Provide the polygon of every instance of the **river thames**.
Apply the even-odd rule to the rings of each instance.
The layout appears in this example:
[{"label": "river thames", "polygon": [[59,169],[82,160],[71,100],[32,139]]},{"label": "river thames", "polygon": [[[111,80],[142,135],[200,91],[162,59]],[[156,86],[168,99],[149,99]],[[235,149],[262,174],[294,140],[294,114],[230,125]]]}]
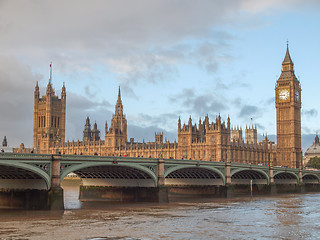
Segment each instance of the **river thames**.
[{"label": "river thames", "polygon": [[64,186],[65,194],[65,211],[58,212],[42,211],[27,211],[7,209],[0,210],[0,239],[84,239],[106,239],[110,240],[125,239],[129,240],[146,239],[282,239],[320,239],[320,210],[319,206],[320,194],[301,194],[279,195],[272,197],[263,197],[224,199],[207,199],[209,198],[172,200],[167,204],[114,204],[103,202],[78,202],[78,186]]}]

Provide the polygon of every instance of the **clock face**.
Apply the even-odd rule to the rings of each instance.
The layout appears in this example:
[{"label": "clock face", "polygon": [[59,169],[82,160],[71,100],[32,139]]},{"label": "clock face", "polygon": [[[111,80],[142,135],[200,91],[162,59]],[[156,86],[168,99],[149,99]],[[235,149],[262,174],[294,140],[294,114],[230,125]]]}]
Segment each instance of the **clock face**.
[{"label": "clock face", "polygon": [[285,99],[286,101],[289,97],[289,91],[285,89],[286,90],[281,90],[279,94],[279,98],[284,101]]},{"label": "clock face", "polygon": [[300,94],[298,90],[296,92],[296,99],[298,102],[300,98]]}]

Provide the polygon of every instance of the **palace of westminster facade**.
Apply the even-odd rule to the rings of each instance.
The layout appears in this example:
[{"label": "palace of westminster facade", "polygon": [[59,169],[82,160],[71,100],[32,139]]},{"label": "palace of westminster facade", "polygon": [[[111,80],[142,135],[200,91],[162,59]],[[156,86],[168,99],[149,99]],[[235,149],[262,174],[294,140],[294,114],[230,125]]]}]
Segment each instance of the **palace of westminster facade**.
[{"label": "palace of westminster facade", "polygon": [[36,152],[54,154],[58,152],[62,154],[72,154],[137,157],[146,158],[162,158],[185,159],[212,161],[226,161],[243,163],[280,165],[295,168],[301,167],[302,162],[301,139],[301,89],[300,84],[294,73],[293,65],[287,45],[286,54],[282,64],[282,72],[276,83],[275,98],[277,125],[277,145],[269,141],[266,136],[262,142],[257,142],[257,127],[250,126],[245,128],[245,141],[242,137],[242,128],[232,128],[228,116],[226,122],[222,122],[220,115],[211,123],[208,116],[197,124],[193,124],[191,116],[187,124],[182,124],[179,117],[178,122],[178,142],[163,141],[163,133],[155,133],[155,142],[135,142],[132,137],[128,142],[127,135],[127,121],[124,114],[120,91],[120,87],[114,114],[110,126],[105,122],[105,140],[102,140],[96,124],[91,128],[89,116],[86,120],[82,141],[65,142],[66,102],[66,90],[63,84],[61,98],[55,95],[51,81],[51,76],[46,90],[46,94],[41,97],[37,83],[34,94],[34,113],[33,146]]}]

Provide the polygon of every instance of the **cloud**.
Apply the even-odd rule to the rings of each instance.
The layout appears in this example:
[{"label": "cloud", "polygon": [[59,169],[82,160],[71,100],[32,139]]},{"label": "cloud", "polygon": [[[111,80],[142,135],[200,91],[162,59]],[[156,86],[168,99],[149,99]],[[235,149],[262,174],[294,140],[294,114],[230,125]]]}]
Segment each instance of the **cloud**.
[{"label": "cloud", "polygon": [[239,117],[244,118],[250,119],[252,118],[256,119],[259,115],[260,117],[260,110],[257,106],[249,105],[245,105],[243,106],[242,106],[239,113]]},{"label": "cloud", "polygon": [[164,55],[160,55],[156,52],[149,52],[144,54],[140,53],[140,54],[136,53],[135,55],[122,58],[118,59],[112,59],[108,60],[109,64],[115,73],[117,73],[119,80],[125,84],[135,85],[141,81],[152,83],[157,83],[160,81],[168,81],[176,76],[177,70],[174,65],[172,65],[169,59]]},{"label": "cloud", "polygon": [[301,116],[306,116],[307,118],[316,117],[317,117],[318,112],[317,111],[317,110],[313,108],[313,109],[306,110],[302,110],[301,114],[303,115]]},{"label": "cloud", "polygon": [[224,100],[224,98],[213,93],[204,93],[198,94],[193,90],[195,89],[186,88],[182,90],[182,92],[170,98],[170,101],[180,103],[182,108],[186,109],[185,110],[184,112],[188,113],[192,112],[197,114],[200,116],[204,116],[208,114],[216,114],[229,108],[228,107],[228,106]]},{"label": "cloud", "polygon": [[154,83],[175,78],[177,74],[177,63],[185,63],[199,65],[209,73],[213,73],[225,62],[233,59],[232,55],[227,51],[232,49],[228,42],[234,38],[231,34],[219,28],[221,24],[237,23],[241,15],[241,8],[246,11],[245,1],[215,1],[205,0],[196,5],[193,1],[157,1],[139,0],[134,3],[125,0],[115,1],[107,1],[95,0],[91,2],[70,0],[68,1],[58,0],[54,2],[46,1],[24,1],[23,3],[14,1],[2,1],[0,11],[0,51],[5,54],[22,56],[24,60],[30,62],[34,65],[40,65],[52,59],[57,63],[56,71],[78,77],[82,73],[88,73],[95,71],[94,65],[100,65],[104,70],[113,72],[119,80],[126,84],[136,84],[140,81]]},{"label": "cloud", "polygon": [[132,115],[128,117],[128,125],[134,125],[138,126],[138,125],[143,128],[149,128],[153,126],[152,132],[159,131],[163,131],[163,129],[166,129],[166,131],[172,131],[176,133],[178,119],[179,117],[177,113],[167,113],[163,114],[155,115],[142,114],[136,115]]},{"label": "cloud", "polygon": [[271,97],[268,99],[267,99],[265,103],[267,104],[265,105],[270,105],[275,103],[275,97],[273,97],[275,96]]},{"label": "cloud", "polygon": [[41,79],[42,76],[32,73],[30,68],[14,57],[7,57],[0,54],[0,84],[1,88],[0,101],[1,102],[0,107],[0,138],[7,136],[9,146],[17,146],[23,142],[28,146],[31,146],[32,142],[33,120],[33,92],[36,81]]},{"label": "cloud", "polygon": [[269,12],[277,10],[285,10],[289,11],[294,9],[297,10],[301,10],[307,8],[319,8],[320,6],[320,2],[317,0],[302,1],[298,0],[271,0],[265,1],[245,0],[247,1],[242,1],[242,5],[241,8],[252,14],[256,14],[263,11],[267,11]]},{"label": "cloud", "polygon": [[[234,58],[231,55],[224,53],[221,52],[222,48],[223,50],[227,44],[225,42],[223,43],[217,43],[210,41],[212,42],[204,42],[198,45],[196,49],[192,52],[190,54],[192,60],[194,58],[198,65],[203,68],[209,73],[213,73],[217,71],[220,65],[224,62],[230,61]],[[223,40],[225,41],[230,38],[227,38]]]}]

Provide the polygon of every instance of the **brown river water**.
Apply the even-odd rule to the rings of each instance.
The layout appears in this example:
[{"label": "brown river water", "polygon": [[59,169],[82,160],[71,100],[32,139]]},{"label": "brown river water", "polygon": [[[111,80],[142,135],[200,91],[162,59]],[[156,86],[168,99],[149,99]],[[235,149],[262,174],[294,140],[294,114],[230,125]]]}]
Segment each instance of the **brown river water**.
[{"label": "brown river water", "polygon": [[263,197],[224,199],[213,199],[207,198],[171,200],[169,204],[151,204],[147,203],[127,204],[99,202],[79,202],[78,197],[78,187],[71,184],[64,184],[65,204],[66,211],[28,211],[7,209],[0,210],[0,239],[49,239],[112,240],[124,239],[128,240],[147,239],[283,239],[320,239],[320,194],[303,194],[281,195],[270,197]]}]

